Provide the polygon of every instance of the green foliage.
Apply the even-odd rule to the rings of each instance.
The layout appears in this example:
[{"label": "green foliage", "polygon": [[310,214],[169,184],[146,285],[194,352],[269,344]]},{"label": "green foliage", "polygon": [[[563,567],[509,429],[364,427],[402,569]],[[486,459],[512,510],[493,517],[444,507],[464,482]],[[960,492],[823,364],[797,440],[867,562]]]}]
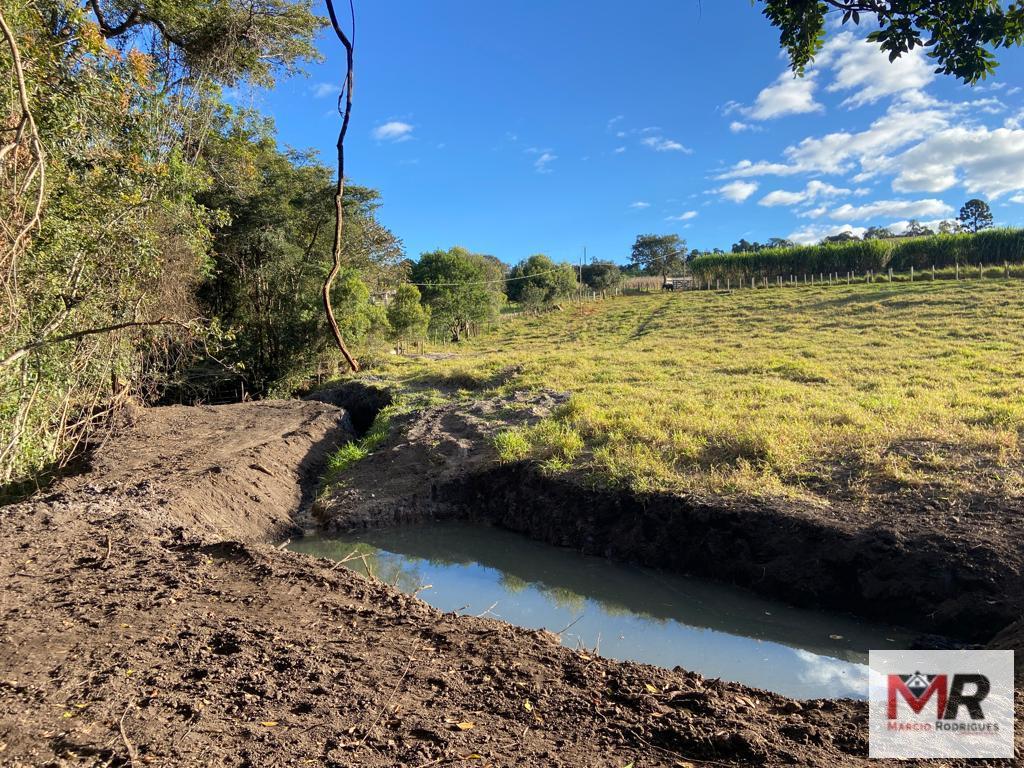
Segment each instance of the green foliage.
[{"label": "green foliage", "polygon": [[532,256],[516,265],[510,272],[506,290],[509,299],[533,307],[550,304],[560,298],[569,295],[577,289],[576,272],[570,264],[557,265],[546,255],[538,254]]},{"label": "green foliage", "polygon": [[993,226],[993,216],[987,203],[977,198],[967,201],[961,209],[959,213],[958,219],[961,225],[967,232],[975,233]]},{"label": "green foliage", "polygon": [[481,323],[494,319],[504,300],[502,279],[504,275],[500,263],[491,257],[472,253],[462,247],[454,247],[446,251],[440,250],[423,254],[411,270],[411,279],[420,289],[423,301],[431,308],[430,326],[433,331],[447,336],[457,342],[467,334],[472,323]]},{"label": "green foliage", "polygon": [[990,229],[975,234],[937,235],[919,238],[873,239],[776,249],[767,249],[751,253],[713,254],[697,257],[689,262],[690,269],[697,280],[729,279],[736,281],[767,278],[771,281],[809,274],[836,273],[845,276],[848,271],[862,276],[867,271],[880,272],[891,268],[897,271],[949,267],[958,264],[983,264],[1024,263],[1024,229]]},{"label": "green foliage", "polygon": [[[31,109],[47,152],[46,199],[41,225],[13,264],[0,264],[0,277],[17,273],[17,292],[0,291],[0,362],[17,355],[13,363],[0,366],[0,486],[65,461],[117,405],[132,397],[145,402],[225,399],[283,389],[322,364],[330,371],[336,352],[325,343],[318,295],[333,231],[333,173],[306,153],[279,150],[271,122],[223,103],[222,87],[244,81],[263,85],[316,55],[312,37],[322,24],[308,3],[283,0],[159,3],[114,3],[77,4],[61,0],[13,0],[3,6],[24,60]],[[345,199],[344,259],[349,272],[336,283],[335,303],[344,326],[367,343],[388,331],[385,310],[371,301],[367,283],[378,291],[401,280],[401,244],[375,220],[376,192],[349,185]],[[8,77],[0,91],[2,123],[20,112]],[[21,204],[0,187],[0,218],[13,222]],[[19,150],[0,159],[3,179],[22,155]]]},{"label": "green foliage", "polygon": [[[89,18],[98,27],[98,34],[120,49],[145,46],[147,41],[156,41],[155,50],[166,47],[164,67],[174,68],[176,76],[192,78],[206,77],[231,85],[244,79],[263,86],[273,85],[275,72],[297,73],[300,61],[321,59],[314,43],[315,36],[326,22],[312,13],[312,0],[223,0],[216,2],[201,0],[150,1],[98,0],[89,6]],[[69,5],[59,0],[49,0],[48,5],[66,9]]]},{"label": "green foliage", "polygon": [[526,459],[530,455],[532,448],[530,441],[522,428],[514,428],[497,433],[493,440],[500,462],[505,463],[512,463]]},{"label": "green foliage", "polygon": [[842,12],[841,22],[860,24],[864,12],[864,21],[877,23],[878,27],[868,35],[868,40],[878,43],[892,61],[917,47],[925,47],[938,66],[936,72],[953,75],[967,83],[973,83],[992,74],[997,66],[996,58],[990,49],[1024,44],[1024,6],[1019,3],[1006,4],[987,0],[830,0],[761,0],[764,15],[780,32],[780,45],[788,52],[793,70],[801,74],[824,44],[826,14],[837,9]]},{"label": "green foliage", "polygon": [[617,287],[622,281],[623,277],[622,272],[618,266],[612,262],[604,261],[596,261],[582,266],[581,270],[582,282],[589,288],[596,291],[605,291]]},{"label": "green foliage", "polygon": [[686,242],[677,235],[649,235],[638,235],[632,247],[630,267],[646,275],[656,275],[664,277],[683,270],[686,257]]},{"label": "green foliage", "polygon": [[430,309],[421,304],[421,293],[416,286],[409,284],[401,284],[396,291],[396,295],[387,309],[387,314],[394,339],[401,345],[406,342],[414,342],[424,338],[429,324],[430,316]]}]

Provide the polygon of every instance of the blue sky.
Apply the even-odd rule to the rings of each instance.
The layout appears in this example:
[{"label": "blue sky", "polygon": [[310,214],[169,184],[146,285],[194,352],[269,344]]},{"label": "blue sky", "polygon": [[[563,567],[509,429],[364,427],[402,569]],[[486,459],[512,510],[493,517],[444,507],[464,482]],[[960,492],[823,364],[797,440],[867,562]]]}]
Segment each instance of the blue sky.
[{"label": "blue sky", "polygon": [[[977,196],[990,200],[998,223],[1024,226],[1024,50],[1001,51],[998,76],[973,89],[933,71],[920,54],[891,65],[852,27],[831,29],[828,47],[804,80],[793,80],[779,52],[776,32],[747,0],[655,0],[627,5],[603,1],[483,3],[466,0],[358,0],[356,103],[346,151],[349,178],[383,193],[382,221],[404,240],[409,255],[458,244],[512,263],[540,251],[560,260],[577,260],[586,245],[589,257],[625,261],[636,234],[676,232],[701,249],[778,236],[810,241],[842,229],[953,217],[967,198]],[[327,62],[308,67],[308,76],[282,80],[274,90],[236,97],[276,118],[282,145],[317,148],[330,164],[339,120],[334,108],[343,57],[337,40],[325,33],[319,43]]]}]

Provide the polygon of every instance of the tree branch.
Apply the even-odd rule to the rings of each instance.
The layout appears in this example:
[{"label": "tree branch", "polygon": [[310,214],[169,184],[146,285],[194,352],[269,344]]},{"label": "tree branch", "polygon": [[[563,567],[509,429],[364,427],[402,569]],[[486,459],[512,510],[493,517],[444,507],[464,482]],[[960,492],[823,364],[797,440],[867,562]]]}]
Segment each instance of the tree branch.
[{"label": "tree branch", "polygon": [[28,93],[19,49],[13,33],[7,23],[2,11],[0,11],[0,30],[11,52],[15,79],[22,116],[16,137],[16,141],[20,140],[26,127],[28,132],[28,142],[35,157],[34,167],[30,171],[21,193],[27,191],[29,183],[37,172],[39,176],[38,190],[33,211],[29,219],[17,232],[10,245],[0,256],[0,268],[6,268],[8,261],[14,261],[21,243],[40,222],[45,195],[45,166],[46,157],[30,107]]},{"label": "tree branch", "polygon": [[161,318],[153,321],[131,321],[95,328],[80,330],[52,338],[45,338],[32,342],[17,349],[0,362],[0,368],[10,365],[22,358],[34,350],[41,347],[85,337],[91,335],[102,334],[133,327],[142,327],[164,325],[175,325],[186,329],[190,327],[187,323],[175,319]]}]

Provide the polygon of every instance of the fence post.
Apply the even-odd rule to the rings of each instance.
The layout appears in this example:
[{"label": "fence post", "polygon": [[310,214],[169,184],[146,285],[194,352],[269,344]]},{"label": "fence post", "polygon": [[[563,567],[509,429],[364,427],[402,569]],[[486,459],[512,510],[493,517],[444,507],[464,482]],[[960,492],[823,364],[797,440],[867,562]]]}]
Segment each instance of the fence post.
[{"label": "fence post", "polygon": [[1009,266],[1007,261],[1004,261],[1004,269],[1005,279],[1009,279],[1010,274],[1009,273]]},{"label": "fence post", "polygon": [[956,280],[959,281],[960,279],[960,267],[958,262],[957,261],[956,268]]},{"label": "fence post", "polygon": [[936,278],[936,272],[934,264],[933,264],[931,268],[931,278],[933,282]]},{"label": "fence post", "polygon": [[910,270],[910,282],[914,283],[914,269],[913,265],[911,265]]},{"label": "fence post", "polygon": [[979,279],[983,279],[984,277],[984,269],[983,264],[979,263]]},{"label": "fence post", "polygon": [[893,270],[890,266],[888,270],[888,274],[889,282],[893,282]]}]

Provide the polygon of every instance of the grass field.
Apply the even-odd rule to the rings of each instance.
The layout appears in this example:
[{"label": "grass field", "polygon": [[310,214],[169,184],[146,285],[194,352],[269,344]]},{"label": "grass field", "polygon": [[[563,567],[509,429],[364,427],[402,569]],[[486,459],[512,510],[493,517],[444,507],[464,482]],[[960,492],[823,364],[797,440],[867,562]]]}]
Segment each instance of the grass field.
[{"label": "grass field", "polygon": [[[494,332],[445,350],[451,357],[392,358],[380,372],[407,385],[460,387],[475,397],[488,390],[546,388],[574,393],[568,407],[536,428],[502,433],[497,444],[504,459],[535,458],[552,472],[579,470],[594,481],[628,485],[634,488],[744,497],[781,497],[825,504],[839,498],[867,503],[881,494],[915,492],[939,499],[962,495],[1019,496],[1024,488],[1020,450],[1024,411],[1024,282],[1013,280],[784,287],[778,289],[625,296],[536,316],[512,318]],[[512,366],[518,370],[507,382],[498,374]]]}]

